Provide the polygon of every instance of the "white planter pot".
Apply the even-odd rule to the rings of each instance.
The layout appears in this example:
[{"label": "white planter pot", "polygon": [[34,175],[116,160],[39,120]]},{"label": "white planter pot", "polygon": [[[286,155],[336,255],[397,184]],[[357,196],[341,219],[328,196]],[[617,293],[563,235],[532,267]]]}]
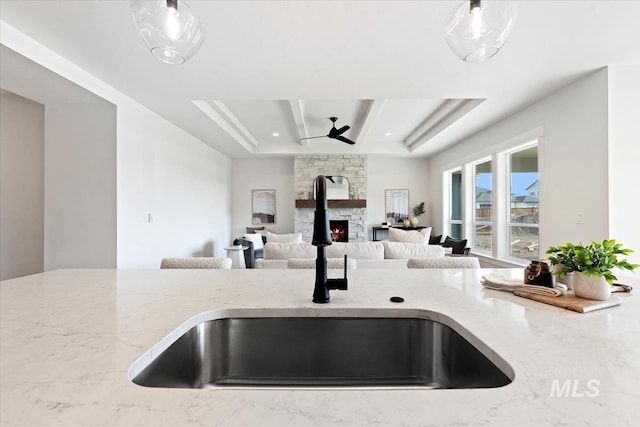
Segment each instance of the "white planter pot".
[{"label": "white planter pot", "polygon": [[410,220],[410,224],[414,227],[418,225],[419,223],[419,221],[417,217],[411,217]]},{"label": "white planter pot", "polygon": [[573,289],[576,296],[583,298],[595,300],[608,300],[611,294],[611,285],[609,285],[603,277],[589,277],[579,272],[574,272],[573,285]]}]

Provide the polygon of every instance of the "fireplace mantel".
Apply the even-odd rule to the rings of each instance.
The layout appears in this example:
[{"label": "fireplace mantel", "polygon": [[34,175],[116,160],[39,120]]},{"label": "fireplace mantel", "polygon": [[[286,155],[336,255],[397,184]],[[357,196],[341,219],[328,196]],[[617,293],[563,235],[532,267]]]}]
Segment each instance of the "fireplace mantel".
[{"label": "fireplace mantel", "polygon": [[[331,198],[328,202],[328,208],[332,208],[336,209],[343,208],[366,208],[366,200],[364,199],[333,200]],[[316,204],[316,201],[312,199],[296,199],[295,202],[295,208],[315,208]]]}]

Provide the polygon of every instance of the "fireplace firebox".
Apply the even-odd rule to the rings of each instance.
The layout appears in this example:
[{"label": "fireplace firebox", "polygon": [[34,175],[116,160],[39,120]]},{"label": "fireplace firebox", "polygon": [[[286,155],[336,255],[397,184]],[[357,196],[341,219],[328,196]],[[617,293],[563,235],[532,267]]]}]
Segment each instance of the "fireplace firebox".
[{"label": "fireplace firebox", "polygon": [[330,220],[329,222],[332,241],[339,242],[349,242],[349,231],[348,220]]}]

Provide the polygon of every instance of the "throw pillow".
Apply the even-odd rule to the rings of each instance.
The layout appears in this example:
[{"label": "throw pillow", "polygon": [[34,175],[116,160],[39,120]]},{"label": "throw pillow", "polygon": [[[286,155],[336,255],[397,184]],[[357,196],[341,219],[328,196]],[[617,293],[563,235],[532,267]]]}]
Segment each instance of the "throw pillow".
[{"label": "throw pillow", "polygon": [[459,239],[461,240],[451,238],[447,236],[442,244],[443,247],[451,247],[452,249],[452,253],[455,254],[463,254],[467,243],[467,239]]},{"label": "throw pillow", "polygon": [[265,235],[268,242],[275,243],[297,243],[302,242],[302,233],[281,234],[277,234],[266,231]]},{"label": "throw pillow", "polygon": [[252,234],[248,233],[244,235],[244,239],[252,242],[254,251],[263,249],[263,244],[262,235],[260,234]]},{"label": "throw pillow", "polygon": [[429,244],[432,245],[440,245],[442,240],[442,235],[438,235],[434,236],[430,236],[429,240]]},{"label": "throw pillow", "polygon": [[420,230],[411,230],[407,231],[399,229],[393,228],[389,228],[389,241],[394,242],[413,243],[424,244],[428,244],[432,228],[428,227]]}]

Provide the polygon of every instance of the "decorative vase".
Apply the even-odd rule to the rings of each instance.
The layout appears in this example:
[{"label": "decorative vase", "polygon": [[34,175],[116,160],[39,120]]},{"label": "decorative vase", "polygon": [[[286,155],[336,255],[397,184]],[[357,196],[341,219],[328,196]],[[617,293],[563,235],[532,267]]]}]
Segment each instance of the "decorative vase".
[{"label": "decorative vase", "polygon": [[410,222],[411,226],[415,227],[416,226],[418,225],[419,221],[420,220],[416,217],[411,217]]},{"label": "decorative vase", "polygon": [[[559,276],[556,280],[557,282],[565,284],[567,286],[568,290],[573,290],[574,273],[575,272],[571,271],[567,273],[566,273],[564,278],[559,278]],[[554,272],[558,271],[564,267],[564,265],[562,264],[557,264],[552,267],[552,271]]]},{"label": "decorative vase", "polygon": [[405,219],[403,222],[404,227],[408,227],[412,224],[411,223],[409,219]]},{"label": "decorative vase", "polygon": [[608,300],[611,294],[611,287],[604,277],[598,277],[586,276],[580,272],[574,272],[573,283],[573,289],[576,296],[583,298],[595,300],[602,300],[600,301]]},{"label": "decorative vase", "polygon": [[573,290],[574,276],[574,272],[567,272],[564,279],[564,284],[567,286],[568,290]]}]

